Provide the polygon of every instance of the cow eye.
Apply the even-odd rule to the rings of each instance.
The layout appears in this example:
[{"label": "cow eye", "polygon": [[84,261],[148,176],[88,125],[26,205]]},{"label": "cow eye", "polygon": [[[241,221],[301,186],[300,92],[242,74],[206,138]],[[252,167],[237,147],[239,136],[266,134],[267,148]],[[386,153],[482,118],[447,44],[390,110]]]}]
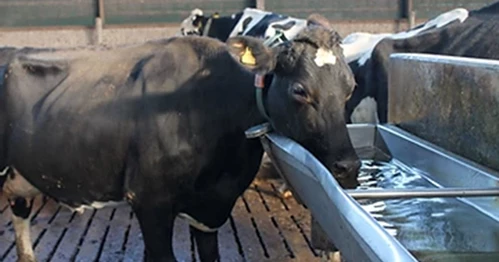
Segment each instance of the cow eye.
[{"label": "cow eye", "polygon": [[293,85],[291,89],[293,95],[298,96],[306,97],[307,95],[307,93],[305,89],[302,84],[297,83],[293,84]]},{"label": "cow eye", "polygon": [[310,98],[308,91],[303,85],[298,83],[295,83],[291,85],[291,86],[288,90],[290,97],[291,97],[296,101],[302,104],[309,104],[313,101]]}]

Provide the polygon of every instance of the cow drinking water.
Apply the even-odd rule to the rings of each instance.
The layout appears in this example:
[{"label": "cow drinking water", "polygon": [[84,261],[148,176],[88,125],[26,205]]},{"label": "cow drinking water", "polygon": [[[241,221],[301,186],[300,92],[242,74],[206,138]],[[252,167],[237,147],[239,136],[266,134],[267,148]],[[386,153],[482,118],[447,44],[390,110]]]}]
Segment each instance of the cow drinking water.
[{"label": "cow drinking water", "polygon": [[[12,208],[17,250],[20,261],[35,261],[29,231],[31,199],[40,192],[73,209],[103,207],[110,203],[124,201],[130,204],[139,222],[145,245],[146,261],[175,261],[172,245],[173,222],[176,216],[189,220],[201,261],[214,261],[218,259],[217,229],[226,222],[237,199],[247,188],[255,176],[261,160],[263,149],[258,139],[245,139],[244,130],[268,120],[276,131],[300,143],[319,159],[335,176],[344,188],[357,187],[357,173],[360,163],[351,144],[344,119],[344,106],[354,87],[353,75],[343,56],[338,35],[324,22],[306,27],[292,40],[272,48],[263,45],[260,39],[244,36],[232,37],[225,43],[215,39],[189,36],[149,42],[139,45],[106,50],[63,50],[16,56],[8,63],[0,93],[0,129],[4,131],[1,163],[5,169],[3,189]],[[263,118],[256,104],[254,79],[266,78],[262,100],[269,119]]]}]

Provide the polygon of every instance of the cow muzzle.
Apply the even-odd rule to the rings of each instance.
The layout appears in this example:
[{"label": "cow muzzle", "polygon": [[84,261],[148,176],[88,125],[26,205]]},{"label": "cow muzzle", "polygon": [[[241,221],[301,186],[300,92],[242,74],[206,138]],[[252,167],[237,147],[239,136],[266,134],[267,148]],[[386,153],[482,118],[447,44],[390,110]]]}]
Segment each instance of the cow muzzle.
[{"label": "cow muzzle", "polygon": [[330,170],[332,171],[334,176],[343,188],[348,189],[353,189],[359,186],[359,183],[357,179],[361,165],[361,161],[357,159],[355,160],[344,160],[333,163],[333,164]]}]

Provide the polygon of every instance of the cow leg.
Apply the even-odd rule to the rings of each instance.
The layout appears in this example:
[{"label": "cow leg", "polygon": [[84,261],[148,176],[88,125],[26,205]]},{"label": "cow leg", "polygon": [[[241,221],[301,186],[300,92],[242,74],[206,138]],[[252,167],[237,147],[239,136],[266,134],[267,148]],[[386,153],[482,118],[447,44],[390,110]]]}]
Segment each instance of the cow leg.
[{"label": "cow leg", "polygon": [[143,236],[145,247],[145,262],[171,262],[176,261],[173,250],[172,242],[174,221],[174,216],[169,208],[163,208],[160,206],[168,206],[166,205],[161,205],[155,208],[151,207],[133,207],[133,210],[138,220]]},{"label": "cow leg", "polygon": [[218,247],[218,231],[212,232],[204,232],[190,225],[190,231],[193,236],[195,240],[198,252],[199,257],[201,262],[210,262],[219,261],[220,257]]},{"label": "cow leg", "polygon": [[33,199],[30,201],[28,201],[24,198],[17,198],[13,200],[9,200],[12,213],[12,219],[15,235],[15,240],[18,259],[17,262],[34,262],[36,261],[33,250],[32,245],[30,234],[30,222]]}]

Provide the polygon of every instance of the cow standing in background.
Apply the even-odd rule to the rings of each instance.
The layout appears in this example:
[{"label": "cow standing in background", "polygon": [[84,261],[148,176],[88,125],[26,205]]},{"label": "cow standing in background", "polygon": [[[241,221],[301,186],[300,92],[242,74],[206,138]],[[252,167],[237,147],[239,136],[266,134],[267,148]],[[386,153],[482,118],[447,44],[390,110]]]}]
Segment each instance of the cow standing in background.
[{"label": "cow standing in background", "polygon": [[[232,37],[225,43],[206,37],[177,37],[107,50],[58,50],[16,55],[8,62],[0,92],[1,168],[4,179],[2,187],[12,209],[18,258],[23,262],[35,261],[29,229],[32,200],[40,192],[73,209],[96,208],[123,201],[130,204],[139,222],[145,245],[146,261],[175,261],[172,243],[173,221],[177,215],[189,222],[201,261],[219,260],[217,231],[227,220],[235,203],[254,178],[262,157],[263,150],[259,139],[246,139],[244,130],[268,120],[275,131],[298,142],[313,154],[336,178],[344,188],[356,188],[360,162],[350,141],[344,119],[344,106],[354,87],[353,75],[342,54],[339,35],[324,21],[311,19],[311,25],[305,28],[291,40],[272,48],[263,45],[261,39],[245,36]],[[263,103],[269,119],[264,118],[258,108],[255,93],[257,88],[263,88]]]},{"label": "cow standing in background", "polygon": [[442,14],[410,30],[394,34],[379,34],[355,33],[344,38],[342,46],[344,50],[344,54],[354,73],[357,85],[353,94],[346,107],[345,118],[349,121],[355,109],[366,98],[374,98],[377,105],[377,117],[380,123],[387,123],[388,111],[388,88],[389,56],[394,53],[423,53],[480,58],[499,59],[499,1],[483,8],[471,11],[462,8],[458,8]]},{"label": "cow standing in background", "polygon": [[219,16],[217,13],[209,17],[204,16],[202,9],[196,9],[192,10],[190,15],[181,23],[179,35],[196,35],[216,38],[224,42],[230,37],[241,35],[267,39],[275,35],[277,30],[281,31],[284,35],[282,40],[290,40],[294,37],[307,26],[307,19],[294,18],[289,16],[261,10],[253,8],[246,8],[242,11],[228,16]]},{"label": "cow standing in background", "polygon": [[201,9],[195,8],[197,9],[192,10],[190,14],[187,18],[183,20],[180,26],[180,32],[177,34],[185,36],[190,35],[207,36],[218,39],[224,42],[228,39],[234,27],[238,22],[242,14],[242,12],[237,13],[230,16],[226,16],[220,17],[217,12],[208,17],[204,15]]}]

